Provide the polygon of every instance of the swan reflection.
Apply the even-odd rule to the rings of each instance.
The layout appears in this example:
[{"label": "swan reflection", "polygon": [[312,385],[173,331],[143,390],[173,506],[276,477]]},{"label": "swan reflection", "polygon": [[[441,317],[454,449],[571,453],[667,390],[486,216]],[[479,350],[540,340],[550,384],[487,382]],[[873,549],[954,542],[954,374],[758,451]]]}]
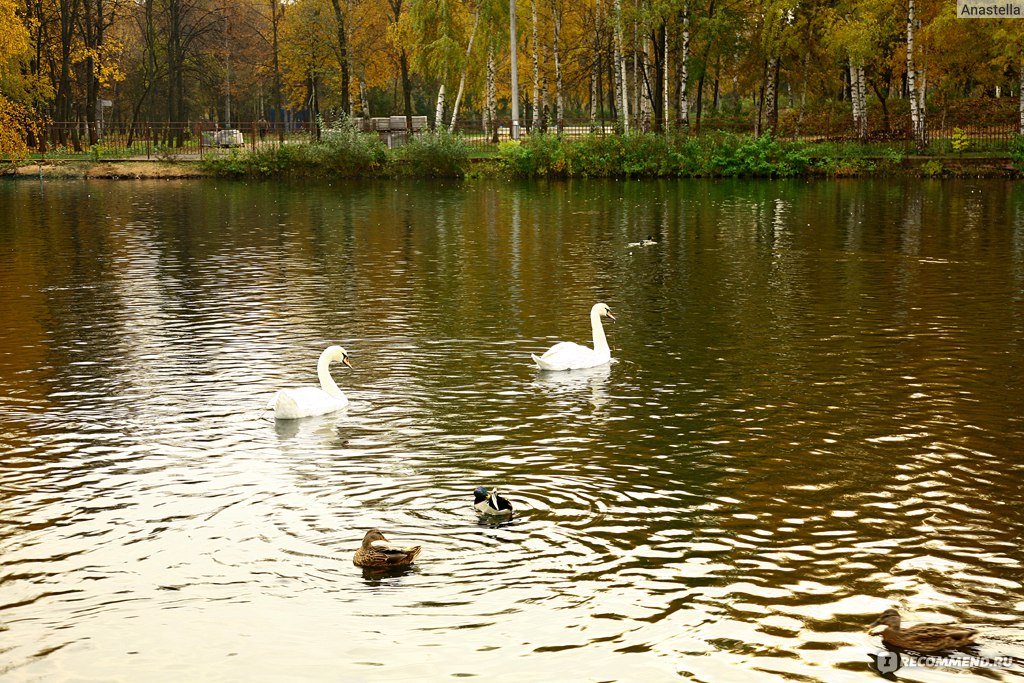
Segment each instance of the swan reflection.
[{"label": "swan reflection", "polygon": [[559,372],[543,371],[539,372],[536,379],[536,385],[547,394],[559,396],[580,394],[589,389],[590,394],[589,403],[598,409],[606,405],[609,399],[608,386],[611,370],[611,362],[605,365],[589,368]]}]

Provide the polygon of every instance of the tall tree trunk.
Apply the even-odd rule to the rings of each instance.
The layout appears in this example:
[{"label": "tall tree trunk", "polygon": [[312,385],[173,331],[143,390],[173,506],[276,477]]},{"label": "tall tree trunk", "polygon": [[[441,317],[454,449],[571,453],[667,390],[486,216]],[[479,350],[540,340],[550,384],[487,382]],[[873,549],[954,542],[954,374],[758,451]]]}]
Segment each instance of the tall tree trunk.
[{"label": "tall tree trunk", "polygon": [[282,119],[284,114],[282,88],[282,75],[280,65],[279,32],[280,24],[284,10],[280,0],[269,0],[271,12],[272,45],[273,79],[273,95],[275,111],[273,119],[278,132],[279,143],[283,144],[285,131]]},{"label": "tall tree trunk", "polygon": [[[75,25],[78,19],[79,7],[77,0],[60,0],[60,55],[59,74],[55,102],[55,119],[61,123],[71,123],[73,119],[73,100],[71,75],[72,61],[72,54],[75,36]],[[61,127],[58,139],[62,145],[67,139],[67,128]]]},{"label": "tall tree trunk", "polygon": [[[546,132],[549,120],[548,95],[549,86],[547,73],[546,69],[541,76],[539,107],[540,107],[539,126],[540,131]],[[541,47],[541,61],[546,63],[546,51],[545,46],[542,42]]]},{"label": "tall tree trunk", "polygon": [[638,23],[635,18],[633,24],[632,49],[628,52],[632,52],[633,57],[632,62],[632,77],[633,91],[632,110],[636,122],[641,116],[641,103],[643,99],[644,91],[642,87],[640,77],[641,57],[638,53],[639,40],[638,39]]},{"label": "tall tree trunk", "polygon": [[537,0],[531,0],[532,34],[532,113],[531,131],[539,129],[541,117],[540,102],[539,46],[538,39],[538,19]]},{"label": "tall tree trunk", "polygon": [[445,91],[445,86],[443,82],[439,87],[436,105],[434,121],[434,130],[436,131],[441,130],[444,126]]},{"label": "tall tree trunk", "polygon": [[689,1],[684,3],[682,22],[683,31],[681,52],[678,69],[680,74],[679,105],[677,116],[681,127],[685,132],[689,131],[688,65],[689,59],[690,25]]},{"label": "tall tree trunk", "polygon": [[626,79],[626,61],[624,53],[622,18],[622,0],[614,0],[614,19],[615,23],[614,34],[615,91],[618,111],[618,130],[628,134],[629,128],[628,89]]},{"label": "tall tree trunk", "polygon": [[103,4],[102,0],[83,0],[83,22],[82,33],[87,52],[85,63],[86,96],[85,101],[85,111],[90,145],[95,145],[98,141],[97,117],[99,100],[98,96],[99,88],[98,65],[94,56],[102,51],[105,25]]},{"label": "tall tree trunk", "polygon": [[778,121],[777,108],[778,98],[777,100],[779,68],[779,57],[773,56],[767,61],[765,88],[765,100],[766,122],[769,132],[776,135]]},{"label": "tall tree trunk", "polygon": [[412,115],[411,92],[411,83],[407,53],[403,47],[400,51],[400,66],[403,88],[403,92],[404,112],[406,120],[406,128],[407,134],[411,135],[412,131]]},{"label": "tall tree trunk", "polygon": [[924,123],[924,112],[921,107],[923,99],[919,97],[916,85],[916,76],[914,58],[915,12],[915,0],[908,0],[907,25],[907,78],[908,96],[910,105],[912,126],[915,143],[919,151],[927,146]]},{"label": "tall tree trunk", "polygon": [[670,128],[669,111],[669,87],[668,74],[669,50],[668,29],[667,22],[662,23],[662,36],[663,40],[662,53],[662,129],[667,132]]},{"label": "tall tree trunk", "polygon": [[449,126],[449,131],[454,132],[461,102],[464,91],[466,77],[469,66],[470,57],[479,21],[479,6],[478,4],[474,17],[474,22],[466,52],[466,63],[460,78],[459,86],[454,104],[452,108],[452,114]]},{"label": "tall tree trunk", "polygon": [[1024,43],[1020,50],[1019,75],[1019,131],[1021,135],[1024,135]]},{"label": "tall tree trunk", "polygon": [[858,137],[862,142],[866,141],[868,133],[868,124],[866,100],[866,79],[862,60],[851,58],[850,63],[851,87],[852,107],[855,129]]},{"label": "tall tree trunk", "polygon": [[341,108],[346,116],[351,115],[350,95],[349,93],[350,85],[349,62],[345,16],[340,4],[340,0],[331,0],[336,22],[336,36],[337,40],[341,82]]},{"label": "tall tree trunk", "polygon": [[590,71],[590,96],[589,107],[590,129],[592,133],[596,130],[597,114],[600,101],[600,88],[599,86],[601,61],[600,56],[600,29],[601,25],[600,16],[600,11],[601,5],[600,0],[596,0],[595,5],[595,13],[593,53]]},{"label": "tall tree trunk", "polygon": [[561,17],[561,10],[558,0],[552,0],[552,10],[554,27],[553,44],[553,55],[555,71],[555,123],[557,133],[561,134],[563,125],[564,114],[563,107],[563,83],[561,66],[560,47]]},{"label": "tall tree trunk", "polygon": [[[707,67],[708,59],[712,45],[712,41],[707,41],[700,60],[701,69],[698,78],[697,91],[695,107],[695,132],[699,134],[701,129],[704,84],[707,71]],[[711,21],[715,15],[715,9],[716,0],[709,0],[708,9],[706,15],[708,21]]]},{"label": "tall tree trunk", "polygon": [[496,90],[496,58],[494,44],[488,46],[486,69],[485,96],[484,118],[485,135],[490,137],[493,143],[498,141],[498,130],[496,120],[497,101]]},{"label": "tall tree trunk", "polygon": [[636,125],[638,129],[644,132],[651,131],[652,109],[651,102],[652,96],[647,64],[648,60],[646,46],[643,50],[634,50],[634,89],[636,100],[636,109],[638,113]]}]

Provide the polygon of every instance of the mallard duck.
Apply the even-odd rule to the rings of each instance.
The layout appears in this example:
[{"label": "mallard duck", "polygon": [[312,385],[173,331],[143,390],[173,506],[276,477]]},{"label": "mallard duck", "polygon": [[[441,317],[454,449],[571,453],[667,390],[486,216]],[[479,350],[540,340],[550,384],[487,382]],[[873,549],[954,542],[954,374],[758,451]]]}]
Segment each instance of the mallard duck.
[{"label": "mallard duck", "polygon": [[412,563],[418,556],[421,550],[421,546],[400,547],[390,544],[379,529],[374,528],[368,531],[365,535],[361,546],[356,552],[353,560],[355,564],[362,567],[379,568],[392,568],[406,566]]},{"label": "mallard duck", "polygon": [[270,400],[266,408],[274,410],[275,419],[295,419],[334,412],[347,406],[348,400],[332,378],[329,369],[332,362],[341,362],[350,368],[352,367],[345,349],[337,345],[326,348],[321,354],[317,364],[317,370],[320,387],[304,387],[280,390]]},{"label": "mallard duck", "polygon": [[881,632],[883,643],[903,649],[924,653],[928,653],[954,649],[973,644],[976,631],[965,627],[953,624],[921,624],[901,629],[901,617],[896,609],[887,609],[872,625],[872,634]]},{"label": "mallard duck", "polygon": [[495,488],[489,492],[484,486],[478,486],[474,491],[474,506],[479,513],[486,515],[511,517],[513,514],[513,506],[508,500],[498,494],[498,490]]},{"label": "mallard duck", "polygon": [[541,356],[531,354],[532,358],[541,370],[560,371],[588,368],[609,363],[611,359],[610,349],[601,322],[602,316],[614,321],[615,317],[608,306],[603,303],[597,303],[592,307],[590,315],[594,349],[572,342],[559,342],[553,346]]}]

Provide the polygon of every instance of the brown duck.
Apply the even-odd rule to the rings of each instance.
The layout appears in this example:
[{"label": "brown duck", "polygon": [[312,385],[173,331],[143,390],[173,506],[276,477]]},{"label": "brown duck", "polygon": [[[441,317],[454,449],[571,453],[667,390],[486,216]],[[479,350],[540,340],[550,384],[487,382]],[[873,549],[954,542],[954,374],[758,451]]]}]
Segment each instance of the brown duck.
[{"label": "brown duck", "polygon": [[390,544],[379,529],[371,529],[365,535],[361,546],[356,552],[353,560],[355,564],[362,567],[377,568],[391,568],[407,566],[413,562],[420,553],[421,546],[400,547]]},{"label": "brown duck", "polygon": [[[954,624],[921,624],[902,629],[900,615],[896,609],[887,609],[873,624],[872,634],[881,630],[882,641],[887,645],[923,653],[929,653],[955,649],[973,644],[977,631]],[[879,629],[884,626],[884,630]]]}]

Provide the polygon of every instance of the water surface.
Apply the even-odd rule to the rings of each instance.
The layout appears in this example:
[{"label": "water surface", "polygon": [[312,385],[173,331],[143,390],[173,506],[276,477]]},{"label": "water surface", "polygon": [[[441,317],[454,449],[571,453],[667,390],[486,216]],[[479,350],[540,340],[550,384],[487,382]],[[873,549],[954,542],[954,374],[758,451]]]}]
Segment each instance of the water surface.
[{"label": "water surface", "polygon": [[[981,656],[1024,656],[1021,460],[1024,437],[1024,189],[1003,181],[716,182],[297,186],[208,182],[0,183],[0,620],[0,670],[5,680],[181,681],[428,680],[495,675],[521,680],[864,681],[877,679],[867,656],[880,645],[866,627],[884,609],[895,604],[909,620],[964,621],[982,630]],[[345,345],[355,368],[333,370],[352,404],[334,416],[276,423],[263,407],[277,388],[315,383],[315,358],[331,342]],[[528,359],[559,340],[589,342],[588,308],[608,302],[619,320],[605,326],[616,360],[611,366],[566,374],[540,374]],[[350,559],[365,530],[377,525],[393,540],[423,545],[421,560],[410,570],[380,575],[355,568]],[[509,524],[480,523],[472,509],[472,489],[498,484],[520,512]],[[1020,680],[1024,670],[947,669],[899,671],[905,681]]]}]

